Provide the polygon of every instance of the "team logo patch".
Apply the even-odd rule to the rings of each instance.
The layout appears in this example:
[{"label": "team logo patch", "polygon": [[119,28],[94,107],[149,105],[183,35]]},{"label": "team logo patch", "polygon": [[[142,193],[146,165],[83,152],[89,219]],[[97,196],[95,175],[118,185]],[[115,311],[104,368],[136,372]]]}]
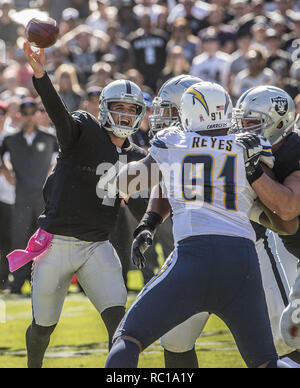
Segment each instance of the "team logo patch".
[{"label": "team logo patch", "polygon": [[275,110],[280,116],[284,116],[287,113],[288,109],[288,102],[287,98],[282,97],[278,96],[279,97],[271,98],[272,105],[274,106]]}]

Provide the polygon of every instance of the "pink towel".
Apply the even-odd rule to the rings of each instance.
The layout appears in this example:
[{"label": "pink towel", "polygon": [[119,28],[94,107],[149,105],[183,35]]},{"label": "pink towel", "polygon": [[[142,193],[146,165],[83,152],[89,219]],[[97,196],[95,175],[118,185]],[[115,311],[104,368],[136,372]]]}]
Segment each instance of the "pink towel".
[{"label": "pink towel", "polygon": [[6,256],[9,262],[9,268],[10,272],[14,272],[28,263],[34,259],[42,255],[48,249],[53,238],[53,234],[51,234],[39,228],[36,233],[31,237],[25,250],[16,250]]}]

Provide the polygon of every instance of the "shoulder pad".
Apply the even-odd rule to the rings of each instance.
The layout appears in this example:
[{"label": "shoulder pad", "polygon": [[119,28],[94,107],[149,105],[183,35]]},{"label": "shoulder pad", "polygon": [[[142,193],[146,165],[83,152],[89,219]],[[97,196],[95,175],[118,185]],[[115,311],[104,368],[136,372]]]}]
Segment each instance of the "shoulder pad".
[{"label": "shoulder pad", "polygon": [[159,131],[151,141],[151,145],[161,148],[167,149],[178,143],[178,141],[182,134],[182,130],[177,126],[173,126]]},{"label": "shoulder pad", "polygon": [[76,112],[72,112],[72,117],[80,120],[81,121],[89,119],[91,117],[89,113],[84,111],[74,111]]}]

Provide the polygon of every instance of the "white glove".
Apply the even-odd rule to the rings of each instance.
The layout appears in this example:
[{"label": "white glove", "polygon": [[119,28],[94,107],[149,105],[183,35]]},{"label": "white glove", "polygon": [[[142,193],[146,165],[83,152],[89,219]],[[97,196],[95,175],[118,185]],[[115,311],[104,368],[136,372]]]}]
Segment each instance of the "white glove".
[{"label": "white glove", "polygon": [[291,290],[290,297],[289,295],[290,302],[286,309],[282,313],[280,324],[281,332],[283,338],[287,345],[294,349],[300,349],[300,269],[299,267],[297,278],[294,285]]}]

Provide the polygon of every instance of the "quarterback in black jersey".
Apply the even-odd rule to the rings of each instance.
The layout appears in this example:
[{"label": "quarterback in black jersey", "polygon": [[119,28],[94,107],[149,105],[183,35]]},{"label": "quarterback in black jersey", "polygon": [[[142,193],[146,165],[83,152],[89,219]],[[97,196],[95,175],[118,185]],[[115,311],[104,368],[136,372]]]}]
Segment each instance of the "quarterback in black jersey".
[{"label": "quarterback in black jersey", "polygon": [[84,291],[101,315],[108,331],[110,344],[114,332],[124,314],[127,295],[119,259],[108,238],[114,227],[121,201],[112,183],[120,164],[141,159],[146,155],[143,150],[128,141],[127,137],[137,131],[145,113],[145,107],[143,95],[139,87],[132,82],[124,80],[113,82],[104,88],[101,94],[99,104],[99,121],[89,113],[82,111],[69,113],[53,86],[44,68],[45,64],[44,49],[34,53],[27,41],[24,48],[27,60],[34,72],[33,83],[56,129],[60,150],[56,168],[49,177],[44,187],[45,210],[38,220],[40,228],[53,235],[50,247],[41,260],[35,261],[32,278],[32,295],[33,321],[26,333],[28,357],[28,368],[38,368],[42,366],[43,358],[52,333],[59,319],[64,300],[75,272]]}]

